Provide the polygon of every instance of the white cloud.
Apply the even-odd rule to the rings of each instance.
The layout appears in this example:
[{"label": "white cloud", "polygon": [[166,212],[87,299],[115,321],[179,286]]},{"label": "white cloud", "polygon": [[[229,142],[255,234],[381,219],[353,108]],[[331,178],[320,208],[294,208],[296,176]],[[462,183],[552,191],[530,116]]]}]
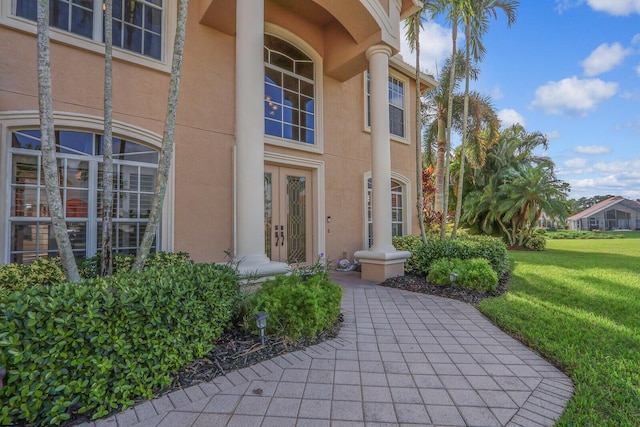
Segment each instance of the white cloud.
[{"label": "white cloud", "polygon": [[625,161],[599,162],[593,165],[594,169],[600,172],[613,173],[617,173],[623,176],[638,178],[640,178],[640,158]]},{"label": "white cloud", "polygon": [[544,135],[546,136],[548,140],[552,140],[557,139],[561,136],[560,135],[559,131],[555,130],[548,132]]},{"label": "white cloud", "polygon": [[[451,29],[441,26],[434,22],[430,21],[424,23],[423,27],[420,31],[420,66],[422,70],[427,70],[427,72],[434,75],[441,71],[444,60],[450,56],[452,48]],[[401,38],[401,54],[404,61],[415,66],[415,52],[411,52],[405,34],[405,30],[403,27]],[[458,40],[458,44],[462,45],[464,42],[464,38]]]},{"label": "white cloud", "polygon": [[608,13],[612,15],[625,16],[635,13],[640,14],[640,0],[587,0],[587,2],[592,9]]},{"label": "white cloud", "polygon": [[[630,90],[626,90],[620,94],[620,98],[633,101],[640,101],[640,89],[637,89],[632,91]],[[640,65],[636,70],[640,77]]]},{"label": "white cloud", "polygon": [[574,148],[574,151],[580,154],[593,155],[609,154],[612,151],[610,147],[602,146],[578,146]]},{"label": "white cloud", "polygon": [[578,169],[585,168],[588,164],[588,160],[585,158],[575,158],[564,161],[564,165],[568,168]]},{"label": "white cloud", "polygon": [[503,109],[498,112],[498,116],[501,122],[502,127],[509,127],[515,124],[520,124],[524,127],[526,127],[526,122],[523,116],[514,109]]},{"label": "white cloud", "polygon": [[552,81],[536,89],[535,98],[529,107],[543,109],[546,114],[560,115],[567,114],[571,116],[579,115],[584,116],[597,108],[598,103],[615,95],[618,89],[618,84],[597,79],[579,79],[574,76],[557,82]]},{"label": "white cloud", "polygon": [[622,63],[625,57],[632,53],[632,49],[623,48],[620,43],[614,43],[610,45],[606,43],[603,43],[594,50],[591,53],[581,64],[584,68],[584,74],[587,76],[595,76],[611,70]]},{"label": "white cloud", "polygon": [[504,98],[504,94],[501,89],[500,86],[495,86],[491,94],[492,101],[493,100],[499,100]]},{"label": "white cloud", "polygon": [[636,66],[635,70],[639,77],[640,75],[640,65],[639,65],[637,66]]},{"label": "white cloud", "polygon": [[635,44],[640,44],[640,33],[637,34],[636,33],[632,39],[632,44],[637,45]]}]

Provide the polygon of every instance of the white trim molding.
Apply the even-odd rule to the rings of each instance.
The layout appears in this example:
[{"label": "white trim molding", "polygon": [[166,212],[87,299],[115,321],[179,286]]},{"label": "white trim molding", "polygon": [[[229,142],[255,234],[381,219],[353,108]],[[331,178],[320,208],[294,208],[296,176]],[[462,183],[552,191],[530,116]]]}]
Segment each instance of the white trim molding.
[{"label": "white trim molding", "polygon": [[[113,55],[115,59],[124,61],[164,72],[170,73],[174,41],[177,24],[177,8],[174,0],[165,0],[163,11],[162,44],[162,59],[160,60],[115,46],[113,50]],[[94,13],[94,39],[86,38],[58,28],[50,27],[50,37],[52,41],[72,46],[104,56],[105,47],[102,40],[103,26],[101,17]],[[36,35],[36,22],[17,16],[13,15],[14,0],[0,0],[0,24],[32,35]],[[102,0],[94,0],[94,7],[102,10]]]},{"label": "white trim molding", "polygon": [[306,169],[312,171],[313,189],[316,196],[314,200],[313,208],[314,236],[315,245],[314,250],[313,259],[317,259],[320,253],[326,253],[326,225],[324,220],[325,216],[325,162],[321,160],[316,160],[300,157],[287,155],[265,151],[264,157],[264,161],[278,165],[284,165],[294,167],[300,169]]},{"label": "white trim molding", "polygon": [[[412,193],[412,189],[411,180],[399,173],[391,171],[391,179],[401,184],[403,188],[403,235],[408,235],[412,234],[412,215],[410,212],[411,206],[410,202]],[[369,236],[368,227],[368,199],[368,181],[372,176],[372,171],[366,171],[363,176],[363,186],[364,190],[363,195],[364,199],[363,203],[364,209],[363,215],[364,221],[364,234],[363,247],[368,249]]]},{"label": "white trim molding", "polygon": [[[389,76],[399,80],[403,85],[403,116],[404,136],[401,137],[390,132],[390,137],[391,141],[402,143],[408,145],[411,143],[409,136],[411,132],[409,116],[410,110],[410,101],[409,101],[411,89],[409,77],[391,68],[389,70]],[[369,71],[367,69],[363,74],[363,92],[364,96],[363,103],[363,109],[364,113],[363,118],[363,130],[368,133],[371,133],[371,128],[368,122],[369,112],[367,99],[369,95],[367,88],[367,75]]]},{"label": "white trim molding", "polygon": [[[9,238],[8,204],[10,197],[10,176],[11,166],[8,162],[11,137],[11,132],[15,129],[38,129],[40,125],[39,113],[36,109],[26,111],[16,111],[0,112],[0,169],[0,178],[0,263],[8,263],[9,247]],[[161,241],[158,249],[164,251],[172,251],[174,247],[175,182],[175,162],[172,162],[164,201],[161,228]],[[104,117],[65,112],[54,112],[54,122],[57,130],[62,129],[84,131],[89,131],[102,134],[104,130]],[[118,120],[113,120],[113,136],[146,145],[159,151],[162,144],[162,136],[158,134],[147,130]]]},{"label": "white trim molding", "polygon": [[323,113],[323,60],[321,55],[309,44],[297,35],[277,25],[271,23],[265,22],[265,34],[276,36],[290,43],[308,55],[314,61],[314,83],[315,95],[314,100],[315,130],[315,144],[309,144],[276,137],[265,134],[265,144],[279,146],[292,149],[322,154],[324,151],[324,137],[323,130],[324,126]]}]

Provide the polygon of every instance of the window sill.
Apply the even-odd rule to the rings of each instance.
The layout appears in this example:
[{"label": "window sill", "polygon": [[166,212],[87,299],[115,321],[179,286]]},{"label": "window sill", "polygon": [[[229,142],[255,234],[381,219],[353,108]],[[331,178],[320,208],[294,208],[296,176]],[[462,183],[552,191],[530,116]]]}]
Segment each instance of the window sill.
[{"label": "window sill", "polygon": [[[104,56],[105,52],[105,47],[103,43],[67,32],[50,26],[50,40],[54,42],[74,47]],[[167,73],[171,73],[171,66],[170,62],[157,60],[137,53],[120,48],[114,47],[113,52],[114,59]],[[0,18],[0,25],[6,27],[11,28],[30,35],[37,36],[36,24],[32,21],[11,15],[6,8],[11,6],[11,2],[5,2],[1,11]],[[171,57],[169,49],[164,45],[164,54],[165,58]],[[164,38],[167,45],[168,34]]]},{"label": "window sill", "polygon": [[296,142],[282,138],[274,137],[266,134],[264,140],[265,144],[287,148],[299,151],[303,151],[315,153],[319,154],[323,154],[323,148],[321,143],[314,144],[314,145],[301,142]]}]

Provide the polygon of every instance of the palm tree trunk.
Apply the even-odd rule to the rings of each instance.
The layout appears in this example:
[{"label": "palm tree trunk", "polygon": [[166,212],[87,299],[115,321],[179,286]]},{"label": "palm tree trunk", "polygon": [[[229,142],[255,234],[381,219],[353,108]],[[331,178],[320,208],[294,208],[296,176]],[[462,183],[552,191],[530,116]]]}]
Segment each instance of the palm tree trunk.
[{"label": "palm tree trunk", "polygon": [[416,62],[415,71],[416,88],[415,107],[415,120],[416,124],[415,133],[416,155],[416,177],[417,193],[416,208],[417,208],[421,234],[423,242],[427,242],[424,220],[424,200],[422,178],[423,163],[421,145],[421,122],[420,107],[421,109],[420,96],[421,93],[420,88],[421,83],[420,68],[420,44],[419,40],[420,26],[420,13],[419,11],[414,21]]},{"label": "palm tree trunk", "polygon": [[443,118],[440,115],[437,120],[437,127],[438,131],[437,142],[437,147],[436,168],[435,187],[436,191],[435,196],[435,211],[442,213],[443,209],[444,181],[444,171],[446,143],[445,128],[445,123]]},{"label": "palm tree trunk", "polygon": [[457,23],[458,25],[457,13],[455,13],[452,22],[452,50],[449,88],[447,112],[447,121],[444,172],[443,201],[443,214],[440,231],[440,237],[443,241],[446,237],[446,233],[448,206],[449,182],[449,163],[451,144],[452,123],[453,109],[453,102],[455,86],[456,59],[457,47]]},{"label": "palm tree trunk", "polygon": [[452,232],[452,239],[456,239],[457,230],[459,226],[461,216],[464,181],[466,154],[465,146],[467,139],[467,134],[469,103],[470,69],[470,26],[468,22],[465,25],[465,89],[463,111],[463,128],[460,155],[460,166],[458,188],[456,202],[456,206],[454,226]]},{"label": "palm tree trunk", "polygon": [[38,0],[37,6],[38,90],[39,109],[41,136],[41,148],[45,185],[53,230],[64,270],[68,281],[73,282],[79,282],[80,278],[69,237],[60,191],[60,179],[57,165],[52,100],[52,89],[49,40],[49,0]]},{"label": "palm tree trunk", "polygon": [[179,0],[178,19],[175,38],[168,101],[168,107],[165,121],[165,125],[156,181],[154,196],[147,225],[132,269],[138,271],[142,270],[151,249],[160,220],[173,153],[177,107],[186,28],[188,5],[189,0]]},{"label": "palm tree trunk", "polygon": [[111,275],[113,271],[113,246],[112,242],[113,228],[113,155],[112,132],[112,87],[113,83],[112,68],[112,43],[113,35],[112,22],[113,0],[106,0],[105,3],[105,71],[104,94],[104,125],[103,148],[103,168],[102,185],[103,189],[102,202],[103,206],[102,219],[102,239],[101,262],[100,274],[103,276]]}]

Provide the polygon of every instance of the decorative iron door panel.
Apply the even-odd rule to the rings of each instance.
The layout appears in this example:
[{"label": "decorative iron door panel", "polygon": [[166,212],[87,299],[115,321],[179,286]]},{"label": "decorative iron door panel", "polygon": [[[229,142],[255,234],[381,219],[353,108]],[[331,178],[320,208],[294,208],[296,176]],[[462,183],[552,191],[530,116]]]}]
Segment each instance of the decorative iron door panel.
[{"label": "decorative iron door panel", "polygon": [[313,200],[310,171],[275,166],[265,165],[265,251],[270,260],[295,264],[301,264],[311,262],[313,236],[312,235],[312,206]]}]

